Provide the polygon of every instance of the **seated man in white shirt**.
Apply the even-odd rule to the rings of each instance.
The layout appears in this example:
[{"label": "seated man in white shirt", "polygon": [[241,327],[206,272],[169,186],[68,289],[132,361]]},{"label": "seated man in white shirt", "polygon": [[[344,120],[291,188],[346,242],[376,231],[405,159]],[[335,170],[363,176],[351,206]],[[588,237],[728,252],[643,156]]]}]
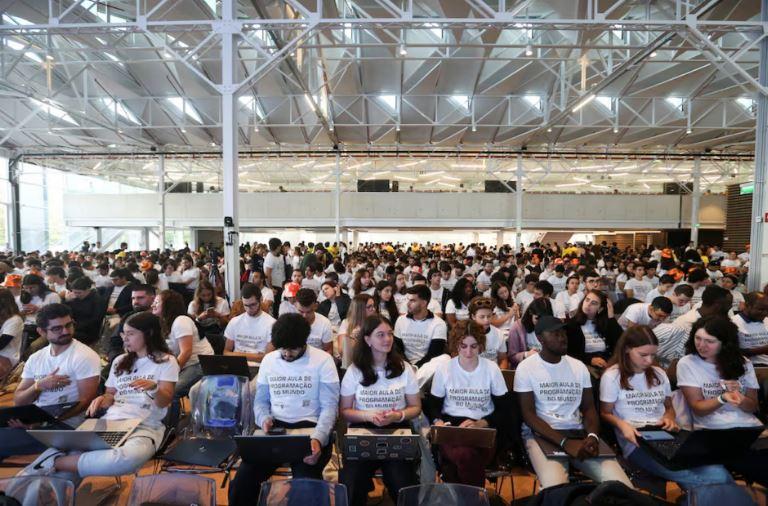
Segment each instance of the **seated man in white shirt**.
[{"label": "seated man in white shirt", "polygon": [[302,288],[297,292],[294,304],[297,313],[301,314],[311,326],[311,331],[306,344],[323,350],[331,355],[333,351],[333,338],[332,327],[328,318],[316,312],[318,305],[317,300],[317,296],[313,290],[306,288]]},{"label": "seated man in white shirt", "polygon": [[[632,488],[632,484],[624,471],[614,458],[599,457],[599,420],[592,391],[590,373],[582,362],[566,355],[567,347],[567,338],[563,329],[565,324],[551,316],[544,316],[536,323],[535,332],[541,342],[542,349],[521,362],[517,367],[514,382],[524,422],[522,435],[527,452],[542,489],[567,483],[569,479],[569,464],[573,465],[597,482],[617,480]],[[567,456],[562,458],[546,456],[533,434],[564,450]],[[585,434],[578,437],[568,437],[572,430]]]},{"label": "seated man in white shirt", "polygon": [[673,305],[673,311],[668,318],[667,322],[672,323],[680,316],[690,311],[691,307],[690,302],[694,292],[694,288],[687,284],[679,284],[671,291],[665,295],[671,300]]},{"label": "seated man in white shirt", "polygon": [[407,289],[406,296],[408,313],[399,317],[395,323],[394,332],[395,336],[401,341],[406,359],[412,364],[419,367],[444,353],[447,340],[447,327],[446,322],[427,309],[431,299],[431,293],[428,287],[420,284]]},{"label": "seated man in white shirt", "polygon": [[768,367],[768,324],[766,320],[768,316],[768,296],[763,292],[749,292],[745,298],[745,306],[743,311],[731,317],[738,330],[739,347],[742,354],[749,358],[754,366]]},{"label": "seated man in white shirt", "polygon": [[673,311],[673,307],[672,302],[666,297],[660,296],[653,299],[652,303],[639,303],[633,304],[627,307],[617,322],[625,329],[635,325],[646,325],[653,328],[666,320]]},{"label": "seated man in white shirt", "polygon": [[534,273],[532,274],[527,274],[524,279],[524,289],[517,294],[515,298],[515,301],[520,307],[521,314],[523,314],[529,305],[534,299],[534,290],[539,278],[538,274]]},{"label": "seated man in white shirt", "polygon": [[559,264],[554,267],[554,273],[546,279],[553,287],[553,293],[556,298],[558,294],[566,289],[567,278],[565,275],[565,267],[561,264]]},{"label": "seated man in white shirt", "polygon": [[248,361],[260,362],[266,353],[272,351],[271,344],[271,330],[275,320],[272,316],[262,309],[261,302],[261,291],[257,285],[247,283],[242,286],[241,296],[245,313],[239,315],[230,320],[224,332],[226,340],[224,354],[231,355],[245,356]]},{"label": "seated man in white shirt", "polygon": [[481,293],[490,288],[491,284],[491,276],[493,273],[494,266],[492,261],[487,261],[484,263],[484,267],[482,271],[478,273],[476,287],[477,285],[477,290]]},{"label": "seated man in white shirt", "polygon": [[656,297],[663,296],[668,296],[672,289],[675,283],[675,280],[673,276],[665,274],[659,278],[657,287],[650,291],[646,296],[643,302],[649,303],[653,301]]},{"label": "seated man in white shirt", "polygon": [[736,288],[738,284],[738,280],[735,275],[727,274],[720,279],[719,284],[722,287],[730,291],[733,299],[731,308],[734,313],[744,310],[745,300],[744,295],[739,291]]}]

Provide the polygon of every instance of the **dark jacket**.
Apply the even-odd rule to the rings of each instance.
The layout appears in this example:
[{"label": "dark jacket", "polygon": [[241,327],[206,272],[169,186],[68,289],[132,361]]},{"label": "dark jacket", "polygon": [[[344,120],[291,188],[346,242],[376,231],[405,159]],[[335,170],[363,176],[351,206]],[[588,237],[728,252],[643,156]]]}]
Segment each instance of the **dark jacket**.
[{"label": "dark jacket", "polygon": [[[335,300],[340,319],[345,320],[351,301],[350,297],[347,295],[342,293],[339,297],[338,295]],[[327,318],[331,308],[331,299],[327,299],[319,304],[317,311],[318,313],[323,315]]]},{"label": "dark jacket", "polygon": [[[133,309],[131,300],[134,283],[128,283],[120,293],[115,303],[114,307],[118,315],[122,318]],[[114,290],[114,285],[106,291],[105,297],[103,303],[105,311]]]},{"label": "dark jacket", "polygon": [[565,329],[568,340],[567,354],[578,359],[588,365],[593,357],[598,356],[608,360],[611,356],[617,342],[623,331],[622,327],[618,323],[615,318],[609,318],[603,326],[596,326],[596,332],[606,341],[606,348],[604,352],[587,354],[585,351],[585,337],[580,324],[574,319],[570,319],[566,325]]},{"label": "dark jacket", "polygon": [[92,290],[84,299],[71,299],[64,302],[72,310],[72,317],[75,322],[75,338],[84,343],[89,344],[97,341],[100,337],[101,327],[105,313],[105,303],[96,290]]}]

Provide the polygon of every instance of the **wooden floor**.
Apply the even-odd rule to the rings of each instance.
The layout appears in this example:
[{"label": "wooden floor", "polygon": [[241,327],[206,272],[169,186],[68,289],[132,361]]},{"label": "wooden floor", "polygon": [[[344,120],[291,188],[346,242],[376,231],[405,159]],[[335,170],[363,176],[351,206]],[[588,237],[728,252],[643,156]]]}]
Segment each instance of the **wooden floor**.
[{"label": "wooden floor", "polygon": [[[134,477],[130,475],[122,478],[119,489],[116,485],[116,479],[109,477],[91,477],[84,480],[76,492],[76,502],[77,506],[116,505],[126,505]],[[508,478],[503,479],[499,487],[500,495],[507,503],[530,497],[533,493],[536,484],[533,475],[521,469],[513,472],[512,479]],[[369,497],[369,505],[389,506],[393,504],[385,492],[380,482],[377,480],[376,487]],[[227,488],[220,488],[224,477],[223,473],[204,475],[215,480],[217,485],[217,505],[227,505]],[[155,473],[157,468],[157,461],[149,461],[140,471],[138,475],[150,475]],[[667,491],[669,500],[675,500],[680,494],[679,488],[669,483]],[[12,405],[12,393],[0,394],[0,407]],[[12,476],[18,472],[20,468],[0,468],[0,478]],[[22,458],[15,458],[5,461],[22,463],[31,461],[34,457]],[[489,493],[496,494],[495,485],[487,482]]]}]

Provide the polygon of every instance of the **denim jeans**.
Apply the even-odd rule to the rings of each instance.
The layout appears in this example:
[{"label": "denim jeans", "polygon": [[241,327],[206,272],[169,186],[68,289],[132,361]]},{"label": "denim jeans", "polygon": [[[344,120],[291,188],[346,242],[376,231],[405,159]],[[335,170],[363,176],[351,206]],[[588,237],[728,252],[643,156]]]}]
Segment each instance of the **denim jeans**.
[{"label": "denim jeans", "polygon": [[731,483],[734,481],[729,473],[722,465],[708,465],[678,470],[672,470],[665,467],[652,458],[643,448],[636,448],[626,459],[632,464],[656,476],[675,482],[683,489],[688,490],[702,486],[714,484]]}]

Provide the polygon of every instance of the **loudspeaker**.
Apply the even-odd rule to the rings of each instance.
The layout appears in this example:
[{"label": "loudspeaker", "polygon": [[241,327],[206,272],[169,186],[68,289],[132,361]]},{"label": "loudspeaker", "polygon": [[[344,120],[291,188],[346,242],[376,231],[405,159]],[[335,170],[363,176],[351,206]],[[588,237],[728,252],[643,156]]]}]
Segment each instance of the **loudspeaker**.
[{"label": "loudspeaker", "polygon": [[663,193],[669,195],[677,195],[685,193],[693,193],[693,183],[684,183],[681,185],[688,190],[687,192],[683,191],[680,184],[676,183],[663,183]]},{"label": "loudspeaker", "polygon": [[[509,189],[499,180],[485,180],[485,193],[511,193]],[[516,191],[516,181],[507,181],[507,185],[512,188],[512,190]]]},{"label": "loudspeaker", "polygon": [[391,182],[391,191],[394,192],[399,192],[399,181],[396,180]]},{"label": "loudspeaker", "polygon": [[203,193],[204,191],[204,183],[202,182],[197,182],[196,185],[196,193]]},{"label": "loudspeaker", "polygon": [[390,192],[389,180],[371,179],[369,180],[358,180],[357,185],[358,189],[356,190],[359,192]]},{"label": "loudspeaker", "polygon": [[175,184],[171,182],[165,182],[165,188],[168,193],[192,193],[192,182],[179,182]]}]

